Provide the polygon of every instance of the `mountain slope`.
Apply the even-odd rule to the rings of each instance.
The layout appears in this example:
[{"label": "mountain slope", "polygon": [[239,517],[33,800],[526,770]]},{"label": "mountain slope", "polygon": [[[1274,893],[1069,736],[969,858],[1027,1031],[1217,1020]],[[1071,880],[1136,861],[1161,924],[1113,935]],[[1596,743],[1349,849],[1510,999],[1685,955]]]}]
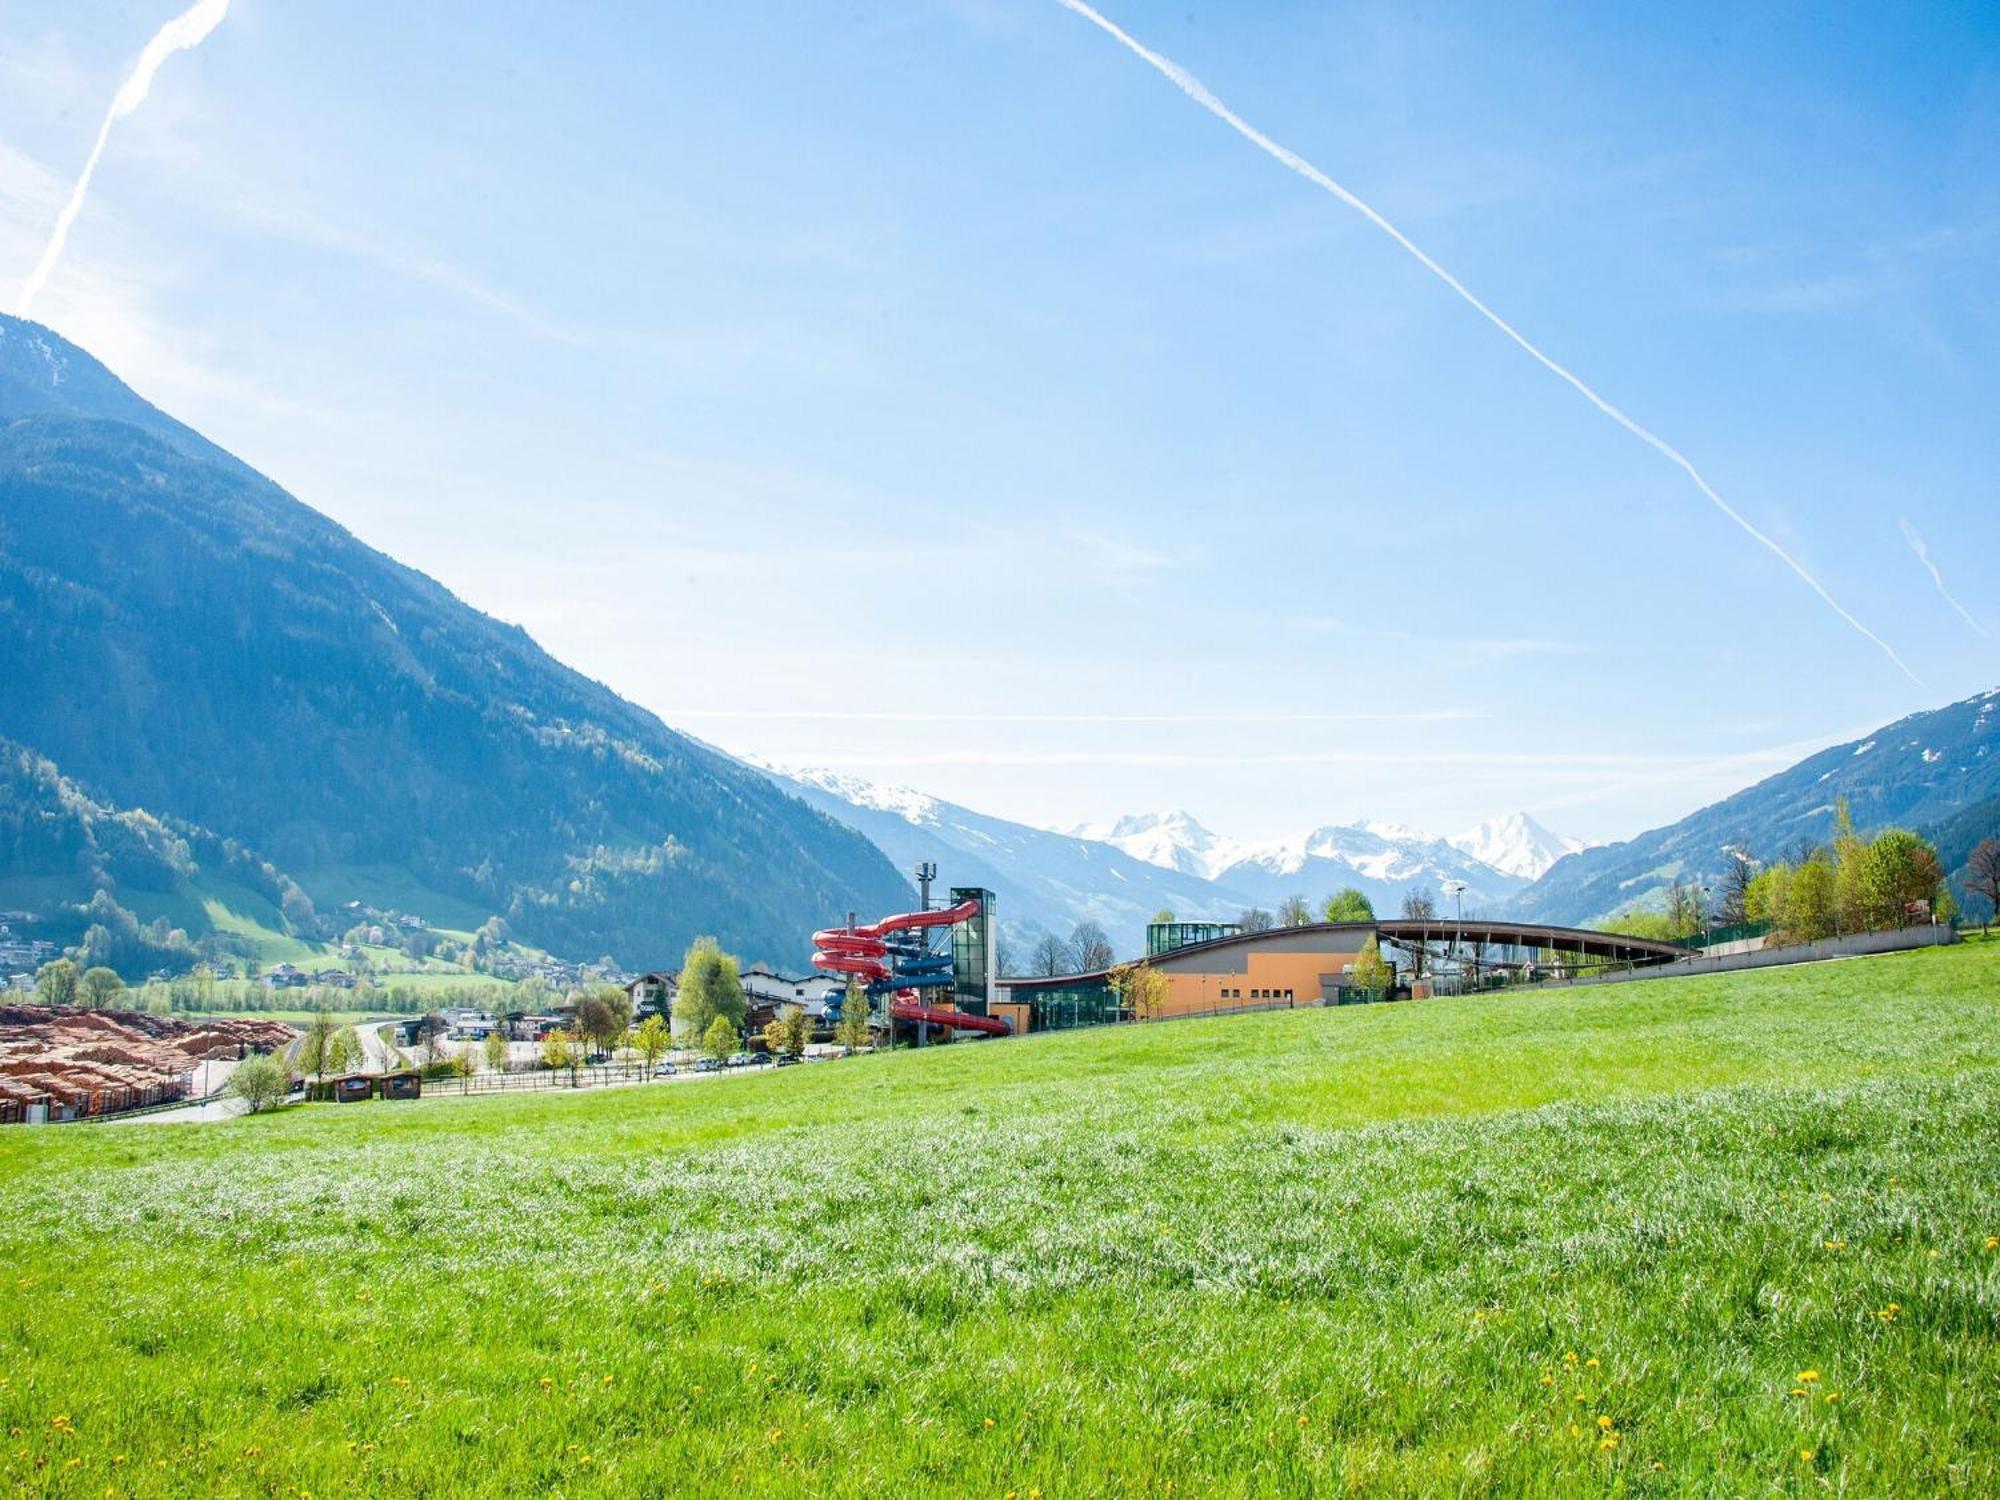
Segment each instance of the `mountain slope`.
[{"label": "mountain slope", "polygon": [[1900,720],[1860,740],[1834,746],[1672,825],[1563,858],[1509,906],[1510,913],[1526,919],[1587,923],[1654,901],[1673,878],[1716,888],[1724,877],[1730,848],[1763,860],[1788,856],[1801,844],[1825,840],[1831,830],[1835,800],[1847,797],[1856,826],[1867,830],[1894,823],[1919,828],[1941,823],[1961,809],[2000,793],[2000,689]]},{"label": "mountain slope", "polygon": [[751,956],[796,961],[812,928],[847,907],[888,908],[908,899],[908,887],[867,841],[549,657],[523,632],[472,610],[435,582],[377,552],[142,401],[84,353],[39,326],[0,316],[0,730],[40,752],[117,804],[171,814],[243,839],[320,895],[362,895],[370,867],[395,868],[445,896],[502,915],[533,944],[582,958],[607,953],[630,966],[673,960],[695,934],[713,932]]},{"label": "mountain slope", "polygon": [[31,911],[37,919],[24,935],[65,947],[82,944],[84,963],[107,963],[133,981],[160,967],[175,972],[219,951],[286,960],[310,957],[318,919],[309,898],[295,882],[250,850],[198,827],[135,810],[111,807],[91,796],[45,759],[19,746],[0,739],[0,909]]},{"label": "mountain slope", "polygon": [[999,819],[907,789],[884,787],[826,770],[772,770],[780,784],[831,816],[861,831],[905,871],[919,860],[937,861],[941,880],[949,885],[984,886],[996,891],[1000,919],[1023,960],[1028,940],[1041,931],[1066,936],[1076,922],[1088,919],[1103,925],[1121,957],[1143,952],[1144,924],[1163,907],[1185,920],[1231,920],[1253,901],[1242,893],[1195,874],[1157,867],[1104,843]]}]

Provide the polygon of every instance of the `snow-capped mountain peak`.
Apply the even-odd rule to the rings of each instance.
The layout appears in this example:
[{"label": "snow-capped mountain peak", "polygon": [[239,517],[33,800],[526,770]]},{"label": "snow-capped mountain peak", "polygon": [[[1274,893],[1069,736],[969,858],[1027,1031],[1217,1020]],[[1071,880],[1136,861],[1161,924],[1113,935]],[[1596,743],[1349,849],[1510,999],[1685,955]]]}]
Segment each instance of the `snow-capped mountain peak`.
[{"label": "snow-capped mountain peak", "polygon": [[1212,879],[1217,871],[1238,857],[1237,846],[1210,831],[1184,810],[1126,815],[1108,824],[1085,824],[1064,831],[1076,837],[1107,843],[1135,858],[1158,867]]},{"label": "snow-capped mountain peak", "polygon": [[940,803],[936,798],[911,788],[878,784],[865,779],[829,769],[812,767],[792,767],[751,757],[744,757],[761,769],[816,788],[855,806],[893,814],[914,825],[936,825],[940,820]]},{"label": "snow-capped mountain peak", "polygon": [[1529,881],[1536,880],[1561,858],[1589,847],[1584,841],[1554,833],[1525,813],[1518,812],[1491,818],[1449,841],[1454,847],[1489,866]]}]

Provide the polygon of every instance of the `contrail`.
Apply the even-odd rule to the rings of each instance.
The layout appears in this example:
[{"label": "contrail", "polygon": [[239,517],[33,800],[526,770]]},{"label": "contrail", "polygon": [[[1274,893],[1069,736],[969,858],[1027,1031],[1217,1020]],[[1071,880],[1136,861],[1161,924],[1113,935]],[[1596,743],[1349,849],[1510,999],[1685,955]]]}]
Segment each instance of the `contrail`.
[{"label": "contrail", "polygon": [[1271,157],[1355,210],[1390,238],[1530,356],[1577,391],[1598,410],[1682,469],[1709,501],[1740,528],[1778,558],[1848,625],[1876,646],[1913,682],[1923,683],[1893,648],[1850,613],[1794,558],[1723,499],[1684,454],[1621,411],[1510,325],[1375,209],[1309,162],[1246,122],[1181,66],[1147,47],[1082,0],[1056,0],[1063,7],[1095,25],[1163,75],[1181,91]]},{"label": "contrail", "polygon": [[1989,632],[1949,591],[1938,568],[1931,558],[1926,543],[1907,518],[1899,518],[1899,525],[1906,541],[1931,576],[1938,592],[1965,620],[1981,637],[1988,636]]},{"label": "contrail", "polygon": [[60,258],[71,228],[82,207],[114,123],[136,110],[146,97],[155,75],[171,54],[197,46],[224,20],[230,0],[198,0],[187,10],[164,25],[148,43],[111,104],[83,170],[60,216],[40,259],[23,284],[17,307],[24,318]]}]

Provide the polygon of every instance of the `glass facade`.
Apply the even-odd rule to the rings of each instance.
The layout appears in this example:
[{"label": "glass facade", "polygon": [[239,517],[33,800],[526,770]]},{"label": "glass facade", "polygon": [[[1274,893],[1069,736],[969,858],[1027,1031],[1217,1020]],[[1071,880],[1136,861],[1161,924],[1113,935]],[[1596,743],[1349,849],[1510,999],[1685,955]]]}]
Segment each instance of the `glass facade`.
[{"label": "glass facade", "polygon": [[1030,988],[1022,987],[1011,991],[1012,1000],[1030,1006],[1032,1032],[1111,1024],[1130,1019],[1107,979],[1086,979]]},{"label": "glass facade", "polygon": [[1155,957],[1182,947],[1237,935],[1243,930],[1238,924],[1215,922],[1176,922],[1150,922],[1147,927],[1146,950],[1148,957]]},{"label": "glass facade", "polygon": [[970,1014],[985,1015],[991,998],[996,954],[994,945],[995,901],[993,892],[980,888],[952,888],[950,894],[953,907],[976,897],[981,903],[981,913],[970,920],[955,924],[950,931],[953,971],[953,999],[957,1008]]}]

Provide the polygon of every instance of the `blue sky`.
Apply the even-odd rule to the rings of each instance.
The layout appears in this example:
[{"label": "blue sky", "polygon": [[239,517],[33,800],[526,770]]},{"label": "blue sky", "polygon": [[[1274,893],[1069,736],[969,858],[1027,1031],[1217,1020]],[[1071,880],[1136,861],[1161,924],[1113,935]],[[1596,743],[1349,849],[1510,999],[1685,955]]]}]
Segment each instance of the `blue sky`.
[{"label": "blue sky", "polygon": [[[558,7],[469,4],[294,6],[236,0],[218,31],[164,67],[143,109],[119,123],[64,258],[33,309],[165,405],[354,530],[678,725],[735,751],[845,768],[1046,825],[1175,805],[1242,837],[1367,816],[1450,830],[1519,806],[1560,830],[1609,839],[1673,818],[1839,736],[2000,683],[2000,636],[1980,637],[1935,590],[1898,525],[1907,518],[1972,616],[2000,633],[2000,14],[1990,7],[1202,4],[1107,0],[1105,14],[1192,71],[1249,120],[1366,198],[1538,344],[1671,443],[1924,678],[1915,685],[1661,459],[1532,362],[1368,223],[1265,157],[1055,0]],[[178,3],[12,3],[0,9],[0,295],[33,263],[126,68]]]}]

